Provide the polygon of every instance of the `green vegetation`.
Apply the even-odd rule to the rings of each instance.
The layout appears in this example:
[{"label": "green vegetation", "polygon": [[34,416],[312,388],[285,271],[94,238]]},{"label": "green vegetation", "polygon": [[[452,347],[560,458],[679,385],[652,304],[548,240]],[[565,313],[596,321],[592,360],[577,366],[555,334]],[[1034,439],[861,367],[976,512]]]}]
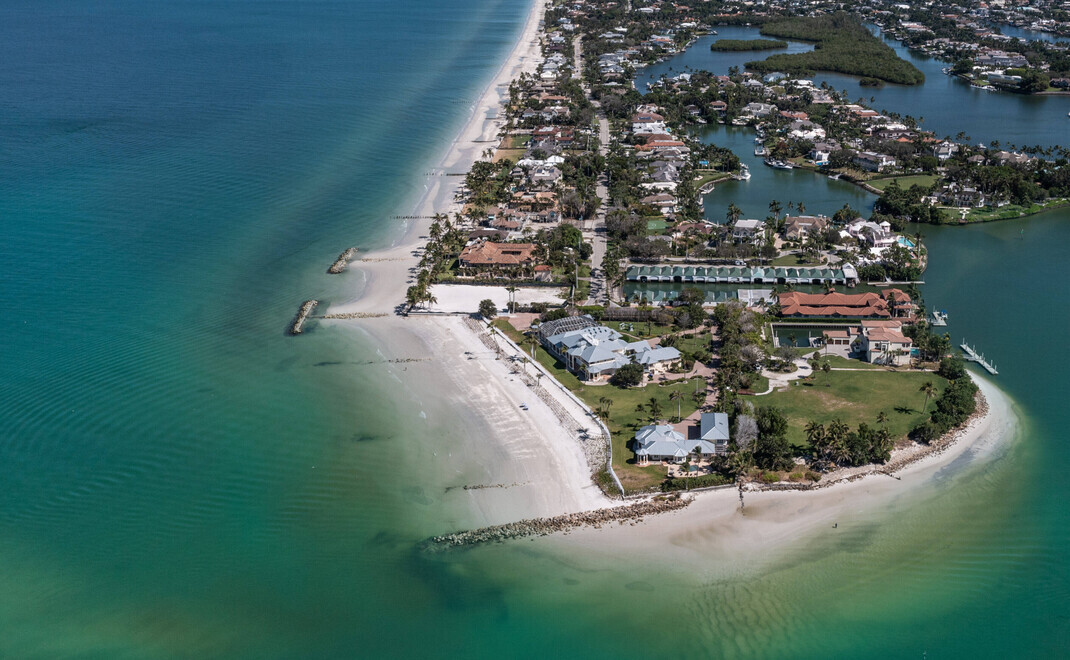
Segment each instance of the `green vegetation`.
[{"label": "green vegetation", "polygon": [[838,12],[827,16],[782,18],[767,23],[760,29],[763,35],[816,42],[814,52],[774,55],[763,61],[746,62],[746,67],[760,72],[785,71],[791,72],[814,71],[827,71],[867,77],[900,84],[911,85],[924,83],[924,74],[908,62],[898,57],[894,50],[872,35],[858,20],[844,12]]},{"label": "green vegetation", "polygon": [[911,431],[911,435],[922,442],[929,443],[939,438],[950,430],[964,423],[976,409],[975,396],[978,390],[977,385],[969,378],[964,376],[950,382],[943,392],[936,397],[936,392],[923,385],[920,390],[925,396],[926,405],[930,398],[937,397],[935,408],[927,420],[920,423]]},{"label": "green vegetation", "polygon": [[801,253],[791,253],[779,256],[771,262],[771,266],[778,267],[813,266],[819,266],[824,265],[819,261],[815,261],[805,256],[807,255]]},{"label": "green vegetation", "polygon": [[787,47],[788,43],[782,40],[762,39],[743,40],[727,39],[721,39],[711,44],[711,50],[716,51],[756,51],[778,49]]},{"label": "green vegetation", "polygon": [[966,223],[981,222],[986,222],[998,220],[1017,219],[1023,217],[1066,206],[1068,201],[1060,199],[1054,199],[1041,204],[1035,204],[1023,205],[1011,204],[1000,207],[987,207],[969,210],[966,215]]},{"label": "green vegetation", "polygon": [[660,486],[661,490],[665,492],[677,491],[718,486],[725,485],[733,483],[732,479],[720,474],[706,474],[692,477],[676,477],[667,479],[662,482]]},{"label": "green vegetation", "polygon": [[910,175],[912,176],[889,177],[887,178],[875,179],[868,181],[869,185],[883,191],[894,182],[901,188],[908,189],[914,185],[928,189],[940,178],[934,175]]},{"label": "green vegetation", "polygon": [[[635,464],[634,453],[629,447],[638,428],[651,422],[653,413],[662,421],[675,418],[678,410],[683,419],[694,413],[698,406],[692,393],[706,389],[704,379],[696,378],[665,385],[650,385],[641,388],[633,387],[624,389],[608,385],[588,385],[579,380],[541,346],[536,346],[536,360],[561,383],[602,416],[612,435],[613,467],[626,491],[633,492],[654,488],[665,479],[665,468],[659,465],[641,466]],[[492,323],[520,346],[525,346],[525,336],[514,328],[506,319],[497,319]],[[655,411],[650,411],[652,400],[657,402]],[[680,398],[670,398],[677,390],[681,394]]]},{"label": "green vegetation", "polygon": [[490,299],[483,299],[479,305],[479,312],[485,319],[491,319],[495,317],[497,313],[497,305]]},{"label": "green vegetation", "polygon": [[807,383],[798,382],[784,391],[775,391],[761,398],[762,403],[778,406],[789,420],[787,436],[791,443],[799,447],[809,446],[805,428],[811,420],[828,427],[836,419],[852,427],[863,423],[874,424],[882,411],[887,417],[886,426],[893,441],[904,437],[923,417],[924,395],[918,392],[925,382],[933,382],[938,389],[946,386],[946,380],[934,374],[922,372],[873,371],[833,371],[819,375],[814,381]]}]

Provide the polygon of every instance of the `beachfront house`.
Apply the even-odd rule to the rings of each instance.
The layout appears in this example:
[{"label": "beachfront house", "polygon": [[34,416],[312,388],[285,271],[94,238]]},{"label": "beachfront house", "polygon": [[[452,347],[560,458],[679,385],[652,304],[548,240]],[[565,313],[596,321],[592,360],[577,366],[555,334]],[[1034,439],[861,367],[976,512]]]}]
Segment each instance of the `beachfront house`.
[{"label": "beachfront house", "polygon": [[463,249],[459,257],[459,267],[464,271],[487,272],[506,272],[515,271],[534,265],[536,245],[528,243],[498,243],[487,240],[474,242]]},{"label": "beachfront house", "polygon": [[617,330],[596,324],[590,316],[578,316],[547,322],[539,327],[539,339],[548,352],[563,363],[567,369],[581,379],[587,381],[601,381],[609,378],[620,368],[632,362],[642,365],[647,376],[654,376],[665,372],[679,363],[682,354],[674,347],[653,346],[647,341],[627,342]]},{"label": "beachfront house", "polygon": [[701,421],[701,432],[698,437],[689,439],[669,425],[648,425],[640,428],[635,436],[634,449],[638,463],[644,465],[653,462],[663,462],[679,464],[690,458],[699,458],[704,461],[716,455],[723,455],[727,453],[728,439],[728,416],[724,413],[705,413]]}]

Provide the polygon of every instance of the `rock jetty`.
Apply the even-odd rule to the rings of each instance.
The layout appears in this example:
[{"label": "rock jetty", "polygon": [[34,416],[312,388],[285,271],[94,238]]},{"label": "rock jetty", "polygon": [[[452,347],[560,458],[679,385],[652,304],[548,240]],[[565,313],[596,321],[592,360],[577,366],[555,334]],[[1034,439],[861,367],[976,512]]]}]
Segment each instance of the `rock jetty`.
[{"label": "rock jetty", "polygon": [[422,546],[425,550],[443,550],[533,536],[543,536],[560,532],[566,532],[581,527],[599,527],[613,523],[639,522],[646,516],[680,510],[688,506],[693,500],[674,495],[647,500],[624,506],[607,508],[546,518],[525,519],[517,522],[465,531],[433,537],[424,542]]},{"label": "rock jetty", "polygon": [[300,335],[303,331],[303,325],[318,304],[318,300],[306,300],[301,305],[291,324],[289,331],[291,335]]},{"label": "rock jetty", "polygon": [[351,247],[344,251],[328,269],[327,274],[338,274],[346,270],[349,261],[355,257],[358,251],[357,247]]}]

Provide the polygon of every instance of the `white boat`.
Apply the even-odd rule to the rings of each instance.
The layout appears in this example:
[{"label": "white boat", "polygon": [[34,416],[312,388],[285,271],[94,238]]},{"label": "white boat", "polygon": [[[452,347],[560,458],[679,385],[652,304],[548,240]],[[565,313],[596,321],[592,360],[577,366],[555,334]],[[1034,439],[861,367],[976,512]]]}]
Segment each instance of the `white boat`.
[{"label": "white boat", "polygon": [[768,166],[777,169],[790,170],[794,168],[794,167],[791,163],[779,160],[778,159],[766,158],[763,162]]},{"label": "white boat", "polygon": [[835,173],[837,174],[830,175],[827,177],[831,180],[836,180],[840,179],[841,175],[841,173]]},{"label": "white boat", "polygon": [[948,315],[946,311],[939,310],[941,311],[934,310],[930,323],[933,326],[937,326],[942,327],[947,325]]},{"label": "white boat", "polygon": [[749,169],[746,164],[741,164],[740,173],[737,177],[741,180],[749,180],[751,177],[751,172],[750,174]]},{"label": "white boat", "polygon": [[768,152],[762,144],[759,144],[754,151],[754,155],[759,157],[766,156]]}]

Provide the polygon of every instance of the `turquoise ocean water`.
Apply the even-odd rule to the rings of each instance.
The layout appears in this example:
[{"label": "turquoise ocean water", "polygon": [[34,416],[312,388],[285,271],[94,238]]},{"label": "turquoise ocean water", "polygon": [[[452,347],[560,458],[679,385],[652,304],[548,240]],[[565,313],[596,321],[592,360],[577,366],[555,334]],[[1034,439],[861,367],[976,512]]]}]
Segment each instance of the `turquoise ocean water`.
[{"label": "turquoise ocean water", "polygon": [[[428,442],[451,446],[453,414],[413,384],[387,377],[376,348],[359,332],[323,327],[295,340],[283,331],[300,300],[351,298],[357,277],[328,277],[323,270],[344,247],[387,245],[422,185],[422,173],[444,149],[517,36],[529,5],[503,0],[360,2],[11,2],[0,5],[0,296],[6,328],[0,359],[0,657],[91,657],[651,657],[994,656],[1057,657],[1068,643],[1066,469],[1065,299],[1070,216],[1055,213],[1017,225],[923,230],[933,255],[926,295],[952,313],[952,332],[966,335],[1002,366],[998,383],[1016,399],[1026,420],[1021,440],[996,464],[950,481],[916,506],[896,508],[836,539],[806,540],[779,565],[759,575],[727,579],[651,572],[649,556],[592,569],[533,542],[428,559],[414,549],[419,539],[473,520],[443,504],[445,479],[429,466]],[[405,479],[390,474],[397,461],[415,466]]]}]

